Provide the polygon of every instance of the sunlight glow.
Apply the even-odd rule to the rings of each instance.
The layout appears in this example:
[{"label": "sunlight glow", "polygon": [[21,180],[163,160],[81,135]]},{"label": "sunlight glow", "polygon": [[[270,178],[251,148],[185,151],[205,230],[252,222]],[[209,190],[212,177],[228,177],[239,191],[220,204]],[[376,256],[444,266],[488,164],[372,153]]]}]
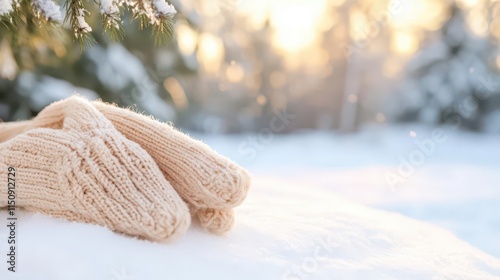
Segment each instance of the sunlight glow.
[{"label": "sunlight glow", "polygon": [[237,12],[242,16],[246,16],[247,18],[246,22],[247,28],[251,31],[255,31],[260,29],[264,27],[266,21],[268,16],[268,11],[270,10],[268,1],[264,1],[260,0],[254,1],[246,0],[248,1],[240,1]]},{"label": "sunlight glow", "polygon": [[270,76],[270,83],[273,88],[281,88],[286,84],[287,80],[287,76],[283,72],[279,71],[274,71]]},{"label": "sunlight glow", "polygon": [[241,82],[245,74],[244,70],[241,65],[233,61],[226,69],[226,76],[228,81],[232,83],[236,83]]},{"label": "sunlight glow", "polygon": [[172,98],[173,103],[175,104],[177,108],[182,109],[186,108],[188,104],[184,89],[176,79],[172,77],[168,77],[170,78],[165,79],[163,84],[165,88],[170,94]]},{"label": "sunlight glow", "polygon": [[264,106],[267,102],[267,98],[263,95],[259,95],[256,100],[259,105]]},{"label": "sunlight glow", "polygon": [[419,47],[419,43],[418,39],[415,35],[415,34],[408,32],[402,32],[398,31],[393,34],[391,42],[392,49],[398,53],[407,55],[415,53],[418,49]]},{"label": "sunlight glow", "polygon": [[490,26],[490,31],[492,34],[494,36],[499,39],[500,39],[500,17],[496,17],[492,22]]},{"label": "sunlight glow", "polygon": [[370,29],[367,17],[365,13],[358,9],[355,9],[351,11],[349,19],[350,19],[350,35],[353,40],[358,41],[364,40],[368,38],[370,33],[369,29]]},{"label": "sunlight glow", "polygon": [[223,60],[224,56],[224,47],[221,39],[211,34],[207,33],[202,33],[199,40],[199,44],[198,59],[201,63],[204,71],[208,73],[217,73]]},{"label": "sunlight glow", "polygon": [[305,48],[310,45],[315,41],[317,34],[326,5],[326,0],[309,1],[305,0],[283,1],[275,0],[273,8],[270,14],[271,25],[274,30],[273,43],[277,48],[292,52],[297,52]]},{"label": "sunlight glow", "polygon": [[471,8],[477,5],[480,0],[457,0],[457,4],[458,3],[460,7],[465,8]]},{"label": "sunlight glow", "polygon": [[188,26],[184,24],[179,24],[177,28],[177,35],[178,45],[180,50],[183,55],[188,56],[194,53],[194,52],[196,48],[198,37],[197,33]]},{"label": "sunlight glow", "polygon": [[398,0],[394,0],[390,2],[397,2],[399,6],[397,10],[392,13],[392,20],[393,26],[398,29],[413,29],[424,28],[428,30],[435,30],[441,27],[447,16],[445,12],[444,12],[448,5],[444,1],[426,0],[408,0],[402,1]]},{"label": "sunlight glow", "polygon": [[[285,66],[291,71],[304,67],[320,67],[336,57],[336,53],[342,48],[327,48],[322,53],[316,52],[325,48],[325,43],[343,45],[348,37],[355,42],[367,42],[357,49],[362,52],[376,51],[384,48],[384,44],[390,43],[390,50],[396,55],[408,56],[417,52],[428,31],[435,31],[441,28],[449,17],[450,3],[446,0],[360,0],[353,3],[342,0],[242,0],[238,6],[238,12],[246,17],[249,31],[255,31],[260,30],[269,24],[272,46],[283,55]],[[471,29],[477,34],[486,34],[489,30],[493,36],[500,38],[500,20],[494,20],[490,27],[485,20],[486,0],[457,0],[460,6],[466,9],[466,15]],[[391,77],[396,76],[400,67],[396,65],[385,65],[384,74]]]},{"label": "sunlight glow", "polygon": [[389,59],[384,63],[382,71],[385,76],[388,77],[396,77],[401,70],[401,69],[403,66],[400,60],[398,59]]},{"label": "sunlight glow", "polygon": [[470,28],[476,35],[481,36],[486,36],[488,31],[488,24],[486,20],[486,16],[484,15],[480,9],[473,9],[468,13],[467,18],[467,22]]}]

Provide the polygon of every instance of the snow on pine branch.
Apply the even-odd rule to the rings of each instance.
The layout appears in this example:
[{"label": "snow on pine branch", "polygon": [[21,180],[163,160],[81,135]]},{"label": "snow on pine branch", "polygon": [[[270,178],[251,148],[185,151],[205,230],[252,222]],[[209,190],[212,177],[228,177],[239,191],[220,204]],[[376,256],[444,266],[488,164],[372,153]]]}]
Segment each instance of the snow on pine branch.
[{"label": "snow on pine branch", "polygon": [[122,22],[120,16],[119,3],[115,0],[100,0],[100,13],[102,17],[103,27],[105,31],[111,31],[111,38],[116,39],[119,37],[123,37],[123,31]]},{"label": "snow on pine branch", "polygon": [[78,28],[79,32],[83,33],[87,33],[92,31],[92,29],[85,20],[85,9],[81,8],[78,11],[78,15],[76,18],[77,21],[76,21]]},{"label": "snow on pine branch", "polygon": [[101,0],[100,5],[100,13],[103,14],[110,15],[117,14],[119,13],[119,9],[117,3],[113,0]]},{"label": "snow on pine branch", "polygon": [[173,5],[168,3],[164,0],[154,0],[153,3],[154,6],[157,13],[162,16],[175,15],[177,12],[174,6]]},{"label": "snow on pine branch", "polygon": [[111,36],[116,38],[123,36],[123,31],[122,22],[120,16],[120,7],[128,7],[132,12],[134,18],[139,18],[141,29],[149,25],[153,26],[153,32],[157,31],[159,33],[170,37],[172,32],[172,18],[177,12],[174,6],[164,0],[100,0],[100,13],[102,17],[103,26],[105,31],[111,31]]},{"label": "snow on pine branch", "polygon": [[62,21],[62,15],[61,10],[59,5],[54,2],[50,0],[32,0],[32,5],[35,10],[37,18],[44,18],[49,21]]},{"label": "snow on pine branch", "polygon": [[[140,19],[140,29],[152,26],[152,31],[155,35],[155,43],[173,37],[174,25],[173,17],[177,12],[174,6],[165,0],[100,0],[95,2],[99,7],[98,12],[100,15],[103,26],[102,31],[109,32],[111,39],[119,39],[123,38],[124,34],[121,9],[131,9],[134,18]],[[50,23],[63,21],[63,16],[61,11],[61,7],[53,0],[0,0],[0,16],[6,16],[14,28],[28,23],[33,19],[42,21],[34,22],[36,26],[42,26]],[[90,17],[94,17],[97,15],[89,13],[92,9],[87,10],[83,7],[84,0],[66,0],[66,17],[64,21],[69,21],[72,30],[76,40],[80,41],[82,48],[84,43],[91,45],[96,42],[92,35],[92,27],[86,22]],[[15,9],[19,1],[26,1],[31,4],[32,9],[22,10]],[[15,28],[12,32],[13,36],[16,32]]]},{"label": "snow on pine branch", "polygon": [[169,4],[164,0],[138,0],[134,1],[123,1],[129,5],[132,11],[135,15],[142,16],[146,17],[151,25],[155,26],[161,24],[162,19],[171,16],[175,15],[177,12],[173,5]]},{"label": "snow on pine branch", "polygon": [[13,1],[11,0],[0,0],[0,16],[3,16],[8,14],[12,12],[13,8]]}]

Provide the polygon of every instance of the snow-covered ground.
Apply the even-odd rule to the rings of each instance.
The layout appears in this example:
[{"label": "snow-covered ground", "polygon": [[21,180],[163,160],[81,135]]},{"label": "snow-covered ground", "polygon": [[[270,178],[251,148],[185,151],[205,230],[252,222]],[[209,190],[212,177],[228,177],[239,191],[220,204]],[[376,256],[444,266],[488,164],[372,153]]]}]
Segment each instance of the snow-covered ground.
[{"label": "snow-covered ground", "polygon": [[[446,228],[462,239],[490,254],[500,258],[500,183],[500,135],[468,133],[451,128],[437,128],[411,125],[402,127],[367,127],[357,134],[342,135],[325,132],[304,133],[291,136],[259,134],[238,136],[227,138],[200,136],[219,152],[227,155],[249,168],[255,174],[263,174],[306,185],[319,187],[355,201],[374,207],[396,212]],[[403,165],[403,172],[398,172]]]},{"label": "snow-covered ground", "polygon": [[[225,237],[212,236],[193,226],[184,237],[167,244],[159,244],[118,235],[98,226],[66,222],[37,214],[23,213],[19,222],[18,237],[18,273],[7,272],[5,263],[0,266],[0,279],[104,279],[108,280],[153,279],[462,279],[500,279],[499,216],[500,188],[500,136],[485,136],[447,131],[434,148],[429,143],[423,161],[417,160],[415,140],[424,141],[436,133],[435,129],[420,127],[407,128],[369,128],[356,135],[342,135],[327,133],[306,133],[290,136],[267,135],[216,136],[199,136],[220,152],[230,156],[250,169],[255,177],[248,199],[237,210],[236,228]],[[6,255],[6,226],[0,228],[0,254]],[[398,172],[397,167],[406,157],[410,163],[407,172]],[[386,181],[388,174],[401,177],[396,185]],[[0,220],[6,221],[6,212],[0,212]]]}]

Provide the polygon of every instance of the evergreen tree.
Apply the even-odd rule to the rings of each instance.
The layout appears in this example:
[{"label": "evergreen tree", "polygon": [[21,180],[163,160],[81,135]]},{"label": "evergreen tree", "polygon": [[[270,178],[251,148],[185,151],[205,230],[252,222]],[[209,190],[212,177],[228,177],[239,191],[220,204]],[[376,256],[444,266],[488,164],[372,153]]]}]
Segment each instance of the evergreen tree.
[{"label": "evergreen tree", "polygon": [[495,81],[500,81],[498,68],[495,64],[496,52],[491,39],[476,36],[469,29],[466,24],[464,12],[453,4],[450,9],[450,17],[441,30],[440,40],[432,44],[418,54],[411,60],[406,69],[408,78],[397,92],[390,103],[395,106],[394,111],[399,119],[405,121],[421,121],[429,123],[446,124],[453,124],[467,129],[478,130],[488,129],[494,109],[500,104],[500,84],[495,84]]},{"label": "evergreen tree", "polygon": [[[171,38],[173,33],[173,19],[176,9],[163,0],[113,1],[66,1],[63,7],[49,0],[0,0],[0,120],[7,121],[30,118],[51,102],[64,98],[76,92],[94,98],[99,97],[106,101],[115,102],[123,106],[135,106],[137,110],[153,115],[162,120],[174,120],[174,111],[168,103],[170,99],[164,87],[160,86],[165,78],[165,70],[157,69],[153,66],[159,52],[166,53],[173,59],[169,64],[172,73],[184,73],[186,68],[174,43],[160,49],[155,46]],[[150,25],[156,44],[143,44],[150,38],[150,32],[136,32]],[[79,42],[82,47],[98,43],[90,48],[81,49],[71,41]],[[75,12],[78,6],[84,6],[83,17]],[[125,47],[109,41],[122,40]],[[188,23],[192,23],[187,15],[180,14]],[[139,19],[130,22],[121,18]],[[177,8],[183,7],[176,1]]]},{"label": "evergreen tree", "polygon": [[[112,39],[123,39],[124,33],[121,16],[126,10],[131,11],[133,19],[138,19],[140,29],[151,26],[155,37],[155,43],[160,43],[167,38],[173,36],[173,17],[176,13],[176,9],[164,0],[100,0],[97,7],[91,5],[91,1],[87,2],[82,0],[67,0],[64,5],[65,11],[64,21],[68,23],[75,38],[82,44],[92,45],[95,41],[92,32],[92,28],[87,21],[90,17],[100,15],[104,32],[109,32]],[[59,26],[63,19],[61,8],[57,3],[51,0],[0,0],[0,18],[4,29],[1,33],[10,33],[13,43],[19,43],[19,32],[27,31],[31,32],[37,29],[51,29],[55,26]]]}]

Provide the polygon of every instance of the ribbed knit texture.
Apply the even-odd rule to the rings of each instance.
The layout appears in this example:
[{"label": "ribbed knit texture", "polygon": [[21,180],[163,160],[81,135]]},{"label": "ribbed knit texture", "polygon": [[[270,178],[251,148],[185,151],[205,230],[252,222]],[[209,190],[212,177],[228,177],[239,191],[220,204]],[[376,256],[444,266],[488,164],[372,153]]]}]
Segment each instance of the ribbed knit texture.
[{"label": "ribbed knit texture", "polygon": [[129,139],[141,145],[155,160],[165,176],[180,195],[190,206],[192,214],[196,216],[201,226],[217,234],[221,234],[230,230],[234,224],[234,212],[232,208],[241,204],[246,197],[252,179],[246,170],[227,158],[217,153],[205,144],[177,130],[168,124],[157,121],[151,118],[126,109],[98,101],[91,103],[111,121],[116,128]]},{"label": "ribbed knit texture", "polygon": [[204,209],[200,209],[196,214],[197,220],[203,228],[209,229],[212,232],[218,234],[223,234],[231,230],[234,225],[235,221],[234,209],[219,210],[219,209],[206,208]]},{"label": "ribbed knit texture", "polygon": [[[188,204],[191,214],[202,227],[214,233],[221,234],[231,230],[235,220],[233,208],[241,204],[247,194],[251,182],[251,178],[247,171],[227,158],[218,154],[205,144],[177,130],[168,124],[159,122],[150,117],[139,114],[131,110],[98,101],[90,102],[82,98],[73,97],[55,103],[49,106],[32,121],[0,124],[0,141],[5,141],[22,132],[41,127],[48,128],[60,128],[65,118],[64,113],[70,106],[74,110],[80,110],[70,104],[77,102],[95,107],[122,134],[128,139],[140,145],[146,152],[150,154],[163,174],[184,201]],[[91,127],[90,131],[100,129],[97,127]],[[87,125],[82,121],[83,126]]]},{"label": "ribbed knit texture", "polygon": [[[73,97],[64,101],[57,102],[49,106],[30,122],[18,123],[17,130],[15,125],[5,123],[0,125],[0,139],[5,142],[0,143],[0,178],[7,180],[7,167],[16,167],[16,179],[17,205],[28,209],[71,220],[93,223],[105,226],[115,231],[152,240],[163,240],[183,234],[189,226],[190,222],[189,210],[186,204],[168,182],[152,157],[138,144],[129,140],[118,131],[109,120],[86,100],[78,97]],[[0,208],[7,205],[7,186],[3,183],[0,189]]]}]

